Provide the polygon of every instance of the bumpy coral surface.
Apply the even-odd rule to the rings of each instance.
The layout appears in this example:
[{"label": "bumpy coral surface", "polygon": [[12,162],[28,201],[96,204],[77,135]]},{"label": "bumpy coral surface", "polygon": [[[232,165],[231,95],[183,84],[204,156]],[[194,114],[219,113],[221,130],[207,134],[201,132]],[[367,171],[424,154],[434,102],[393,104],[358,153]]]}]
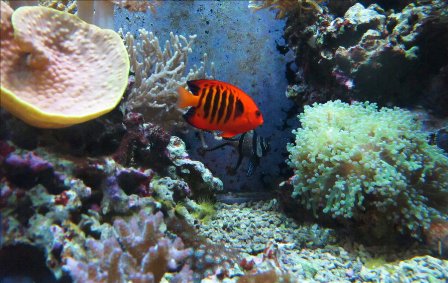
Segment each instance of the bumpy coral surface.
[{"label": "bumpy coral surface", "polygon": [[[65,268],[69,271],[76,282],[160,282],[167,271],[176,271],[186,258],[192,254],[192,249],[184,249],[181,239],[177,238],[173,241],[165,237],[160,230],[163,222],[163,214],[159,212],[153,215],[141,211],[139,215],[133,217],[127,221],[121,218],[114,221],[114,236],[110,236],[100,241],[91,238],[86,241],[87,256],[80,258],[68,257]],[[186,265],[182,270],[173,280],[179,280],[179,282],[186,282],[191,281],[191,272]]]},{"label": "bumpy coral surface", "polygon": [[110,30],[103,30],[82,21],[74,15],[43,7],[21,7],[13,13],[2,1],[1,50],[1,105],[18,117],[31,125],[47,128],[60,128],[90,120],[110,111],[118,104],[128,83],[129,61],[125,48],[118,34]]},{"label": "bumpy coral surface", "polygon": [[293,196],[299,198],[302,204],[316,213],[319,211],[339,219],[350,218],[369,224],[374,229],[382,225],[395,227],[418,238],[422,228],[428,228],[432,218],[447,218],[448,188],[448,159],[441,150],[428,144],[425,135],[419,131],[420,127],[411,113],[397,108],[393,109],[383,108],[379,111],[375,104],[363,103],[347,104],[337,101],[320,105],[316,104],[312,107],[306,107],[304,113],[298,116],[303,126],[295,131],[296,143],[288,145],[289,156],[288,165],[295,170],[291,180],[294,187]]},{"label": "bumpy coral surface", "polygon": [[290,218],[279,212],[278,205],[275,200],[268,203],[261,202],[250,205],[229,205],[218,203],[216,214],[212,216],[210,223],[205,223],[200,228],[200,232],[208,238],[217,243],[221,242],[226,246],[240,250],[250,254],[256,254],[262,252],[269,242],[285,244],[292,246],[314,248],[322,247],[331,244],[335,242],[335,232],[329,229],[323,229],[316,225],[305,225],[299,226]]}]

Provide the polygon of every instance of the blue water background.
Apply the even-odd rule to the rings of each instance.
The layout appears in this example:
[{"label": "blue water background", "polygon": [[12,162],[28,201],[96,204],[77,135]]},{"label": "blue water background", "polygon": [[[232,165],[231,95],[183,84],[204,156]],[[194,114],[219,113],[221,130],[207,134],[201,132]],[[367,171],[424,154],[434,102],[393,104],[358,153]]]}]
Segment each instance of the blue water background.
[{"label": "blue water background", "polygon": [[[270,137],[272,150],[269,155],[262,159],[262,163],[253,176],[246,178],[246,159],[235,176],[229,176],[226,171],[226,166],[234,166],[237,160],[236,150],[229,148],[208,153],[205,157],[198,155],[196,150],[200,144],[197,136],[192,133],[186,139],[192,158],[204,162],[213,173],[224,181],[225,191],[257,191],[274,189],[284,177],[278,174],[287,156],[285,145],[291,138],[291,125],[296,125],[296,118],[286,122],[286,113],[293,105],[285,96],[287,81],[285,75],[286,63],[293,60],[292,54],[281,55],[277,49],[277,44],[284,45],[283,33],[284,21],[275,19],[275,12],[264,10],[253,12],[248,7],[248,1],[164,1],[157,9],[157,13],[130,13],[124,9],[117,8],[115,24],[117,29],[121,27],[125,31],[138,35],[138,29],[143,28],[156,34],[162,45],[172,32],[186,36],[193,34],[198,34],[189,59],[189,70],[194,64],[199,65],[204,53],[208,53],[208,62],[214,62],[216,71],[216,79],[232,83],[253,97],[263,114],[265,122],[263,126],[256,131],[264,137]],[[210,146],[219,142],[214,141],[212,135],[207,133],[207,142]]]}]

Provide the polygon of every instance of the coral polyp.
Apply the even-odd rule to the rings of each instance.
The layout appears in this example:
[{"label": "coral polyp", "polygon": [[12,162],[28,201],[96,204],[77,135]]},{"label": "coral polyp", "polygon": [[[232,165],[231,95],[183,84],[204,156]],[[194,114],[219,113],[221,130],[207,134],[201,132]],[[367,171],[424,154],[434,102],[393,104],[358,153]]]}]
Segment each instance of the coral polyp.
[{"label": "coral polyp", "polygon": [[[304,113],[298,115],[302,126],[293,132],[296,136],[295,144],[288,144],[289,157],[288,164],[295,171],[291,181],[294,187],[293,197],[298,198],[301,203],[316,214],[328,214],[338,219],[353,219],[380,234],[392,229],[420,238],[423,230],[429,228],[431,221],[438,218],[445,219],[448,215],[446,204],[448,200],[448,158],[438,147],[428,144],[426,135],[421,132],[421,127],[410,112],[399,109],[384,108],[380,109],[374,104],[366,103],[354,103],[350,105],[339,101],[305,107]],[[387,226],[382,232],[379,227]]]}]

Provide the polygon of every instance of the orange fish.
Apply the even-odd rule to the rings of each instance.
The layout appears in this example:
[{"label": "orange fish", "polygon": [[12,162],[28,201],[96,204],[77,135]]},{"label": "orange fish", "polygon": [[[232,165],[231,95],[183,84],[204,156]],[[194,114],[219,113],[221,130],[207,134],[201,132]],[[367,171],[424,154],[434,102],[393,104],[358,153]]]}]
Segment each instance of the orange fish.
[{"label": "orange fish", "polygon": [[234,136],[251,130],[263,124],[263,116],[253,100],[245,93],[240,89],[228,83],[215,80],[207,80],[198,80],[188,81],[187,84],[191,92],[182,87],[178,89],[179,96],[177,105],[181,108],[192,106],[184,116],[187,122],[199,129],[213,131],[213,130],[222,131],[221,136],[225,138],[230,138]]}]

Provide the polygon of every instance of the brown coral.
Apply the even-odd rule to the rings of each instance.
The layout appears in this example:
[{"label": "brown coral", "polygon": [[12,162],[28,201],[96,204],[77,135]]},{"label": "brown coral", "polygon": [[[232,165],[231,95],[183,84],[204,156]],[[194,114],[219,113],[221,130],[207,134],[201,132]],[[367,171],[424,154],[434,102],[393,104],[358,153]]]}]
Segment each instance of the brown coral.
[{"label": "brown coral", "polygon": [[76,3],[76,1],[66,0],[41,0],[40,3],[40,5],[51,8],[56,9],[60,11],[64,11],[69,13],[74,14],[77,8]]},{"label": "brown coral", "polygon": [[151,2],[147,0],[112,0],[112,2],[122,7],[123,7],[132,12],[145,12],[149,9],[152,13],[156,13],[155,7],[161,3],[161,1],[151,1]]},{"label": "brown coral", "polygon": [[265,0],[261,2],[263,3],[259,3],[259,1],[249,1],[249,8],[250,8],[256,11],[267,8],[270,10],[277,10],[276,19],[284,19],[287,15],[293,11],[298,10],[300,16],[303,11],[314,11],[322,13],[322,8],[318,5],[324,0],[315,0],[317,1],[311,0]]},{"label": "brown coral", "polygon": [[448,258],[448,221],[436,220],[431,223],[430,229],[425,230],[425,234],[426,242],[428,246],[434,253],[443,258]]},{"label": "brown coral", "polygon": [[89,23],[92,23],[100,27],[105,28],[114,29],[114,3],[133,12],[146,12],[147,9],[150,9],[154,14],[155,10],[155,7],[158,3],[158,1],[134,0],[116,0],[102,1],[85,0],[81,1],[77,1],[77,6],[78,10],[77,14],[80,18]]}]

